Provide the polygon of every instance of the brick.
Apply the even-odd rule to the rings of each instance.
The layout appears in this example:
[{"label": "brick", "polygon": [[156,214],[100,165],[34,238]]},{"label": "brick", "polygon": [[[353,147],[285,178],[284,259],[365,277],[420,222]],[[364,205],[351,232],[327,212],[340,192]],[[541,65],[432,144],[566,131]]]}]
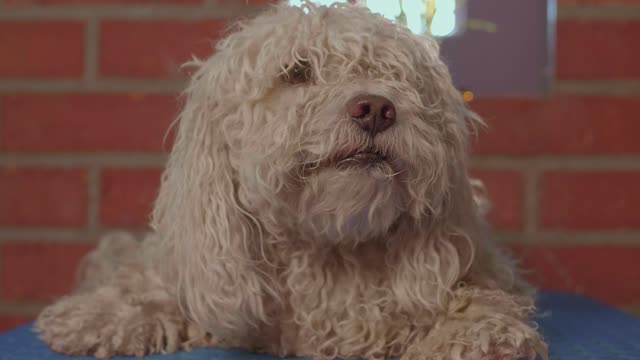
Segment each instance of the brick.
[{"label": "brick", "polygon": [[25,316],[7,315],[0,315],[0,333],[14,328],[24,324],[34,319],[30,317]]},{"label": "brick", "polygon": [[557,23],[556,72],[557,78],[586,80],[591,79],[617,79],[640,78],[640,67],[637,62],[640,57],[640,47],[635,45],[640,37],[640,21],[575,20],[564,20]]},{"label": "brick", "polygon": [[1,167],[0,172],[0,225],[11,226],[79,226],[86,223],[87,194],[86,175],[85,171],[80,169],[57,169],[19,168]]},{"label": "brick", "polygon": [[94,247],[90,244],[36,243],[5,242],[0,246],[0,296],[5,301],[29,301],[48,300],[68,293],[72,288],[75,279],[75,275],[80,259]]},{"label": "brick", "polygon": [[640,4],[640,0],[558,0],[558,5],[626,5],[635,5]]},{"label": "brick", "polygon": [[101,223],[105,225],[120,226],[143,226],[147,224],[152,207],[152,203],[156,198],[159,186],[161,173],[161,169],[107,169],[102,171],[101,182],[101,200],[100,215]]},{"label": "brick", "polygon": [[640,123],[637,119],[637,110],[640,106],[640,97],[570,96],[562,96],[549,99],[509,98],[482,98],[472,103],[472,108],[485,118],[489,128],[481,131],[478,142],[473,145],[475,154],[524,155],[557,154],[561,155],[578,154],[604,155],[619,154],[640,154],[640,144],[636,136],[640,131]]},{"label": "brick", "polygon": [[84,26],[81,22],[63,21],[0,21],[0,77],[10,78],[28,78],[32,77],[51,78],[78,78],[82,76],[84,64]]},{"label": "brick", "polygon": [[640,258],[640,246],[626,245],[599,245],[546,246],[512,246],[515,253],[524,262],[520,265],[523,269],[531,271],[529,278],[537,286],[545,290],[567,291],[580,293],[610,304],[621,305],[637,303],[640,298],[640,286],[637,286],[640,275],[640,268],[637,263]]},{"label": "brick", "polygon": [[524,193],[523,186],[523,180],[521,174],[511,171],[479,170],[473,170],[472,176],[476,177],[483,181],[489,196],[491,203],[491,211],[489,215],[489,220],[493,227],[503,229],[521,229],[523,225]]},{"label": "brick", "polygon": [[126,5],[137,4],[154,5],[159,4],[173,4],[180,5],[185,4],[189,5],[202,3],[202,0],[3,0],[5,1],[0,0],[0,4],[13,5],[35,5],[39,6],[62,5],[111,5],[122,4]]},{"label": "brick", "polygon": [[185,62],[190,60],[193,55],[204,57],[213,53],[213,43],[218,37],[224,26],[224,21],[125,21],[115,20],[104,22],[100,29],[99,62],[99,69],[101,76],[112,77],[123,77],[146,78],[179,77],[183,76],[179,68]]},{"label": "brick", "polygon": [[19,152],[130,151],[151,152],[164,150],[169,145],[163,145],[163,137],[178,111],[174,97],[166,95],[119,94],[24,94],[22,95],[9,95],[0,99],[0,115],[3,120],[0,124],[0,150]]},{"label": "brick", "polygon": [[599,172],[573,172],[556,171],[543,174],[540,187],[541,195],[539,212],[540,226],[549,229],[581,229],[590,230],[640,228],[640,212],[638,208],[640,201],[640,172],[634,171]]}]

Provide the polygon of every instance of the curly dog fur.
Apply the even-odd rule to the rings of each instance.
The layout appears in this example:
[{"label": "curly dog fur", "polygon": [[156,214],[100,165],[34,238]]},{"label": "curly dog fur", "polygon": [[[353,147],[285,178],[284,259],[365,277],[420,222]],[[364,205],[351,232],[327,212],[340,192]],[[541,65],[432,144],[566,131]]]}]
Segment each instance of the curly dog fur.
[{"label": "curly dog fur", "polygon": [[[404,359],[532,359],[538,354],[546,358],[546,345],[530,320],[534,310],[532,290],[520,278],[512,261],[492,242],[483,221],[485,205],[479,185],[467,176],[468,138],[477,117],[469,112],[452,82],[433,39],[416,35],[362,8],[346,5],[319,7],[308,4],[302,8],[279,6],[239,25],[217,45],[215,55],[206,60],[193,60],[195,71],[185,95],[186,102],[177,122],[178,131],[152,215],[153,233],[141,242],[124,233],[111,235],[83,262],[78,290],[42,311],[35,328],[52,349],[67,354],[92,354],[101,358],[117,355],[142,355],[201,346],[239,347],[253,351],[327,359],[336,357],[378,359],[400,356]],[[386,98],[395,106],[394,125],[376,134],[364,131],[349,117],[348,100],[368,94]],[[363,160],[355,154],[374,152],[375,161]]]}]

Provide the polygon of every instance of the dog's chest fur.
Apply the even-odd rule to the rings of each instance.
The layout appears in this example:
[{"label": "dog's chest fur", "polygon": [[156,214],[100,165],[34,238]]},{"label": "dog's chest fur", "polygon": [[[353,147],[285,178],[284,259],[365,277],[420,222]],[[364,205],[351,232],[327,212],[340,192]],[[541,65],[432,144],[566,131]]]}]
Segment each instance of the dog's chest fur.
[{"label": "dog's chest fur", "polygon": [[417,313],[406,305],[412,302],[407,298],[404,304],[398,298],[407,294],[399,294],[398,289],[403,287],[394,286],[394,268],[385,258],[385,244],[367,244],[353,249],[326,249],[315,252],[303,251],[289,255],[286,269],[279,274],[281,283],[285,284],[284,307],[279,306],[274,317],[277,325],[265,331],[279,334],[279,339],[271,339],[279,344],[275,352],[284,355],[305,355],[322,353],[328,357],[344,356],[352,353],[368,354],[367,358],[389,357],[401,354],[406,350],[405,346],[421,334],[416,330],[430,327],[434,319],[433,312]]}]

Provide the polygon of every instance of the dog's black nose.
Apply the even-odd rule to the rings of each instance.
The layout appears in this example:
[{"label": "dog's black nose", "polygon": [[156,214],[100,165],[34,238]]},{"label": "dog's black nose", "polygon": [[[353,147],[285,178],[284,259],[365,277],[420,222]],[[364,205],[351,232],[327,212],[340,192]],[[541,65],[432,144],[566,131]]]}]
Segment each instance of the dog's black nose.
[{"label": "dog's black nose", "polygon": [[395,107],[391,101],[384,97],[376,95],[360,95],[350,100],[347,104],[348,116],[363,130],[369,133],[373,137],[377,134],[383,132],[394,124],[396,120],[396,111]]}]

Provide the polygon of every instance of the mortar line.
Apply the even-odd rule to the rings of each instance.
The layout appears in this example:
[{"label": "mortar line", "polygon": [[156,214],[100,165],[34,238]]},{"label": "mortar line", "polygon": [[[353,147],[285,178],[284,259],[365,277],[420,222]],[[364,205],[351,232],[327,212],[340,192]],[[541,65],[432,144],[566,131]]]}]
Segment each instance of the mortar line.
[{"label": "mortar line", "polygon": [[496,229],[496,235],[502,244],[512,244],[542,246],[585,246],[600,245],[623,246],[640,246],[640,230],[635,229],[625,231],[617,230],[587,231],[589,230],[557,231],[540,230],[540,232],[529,234],[522,232],[504,230]]},{"label": "mortar line", "polygon": [[25,316],[31,317],[32,316],[36,316],[40,311],[47,303],[39,301],[19,302],[14,302],[2,301],[0,304],[0,314],[4,315]]},{"label": "mortar line", "polygon": [[472,156],[471,160],[472,168],[485,169],[502,169],[515,170],[524,172],[536,167],[537,171],[550,170],[575,171],[640,171],[640,154],[636,155],[619,155],[613,154],[611,155],[544,155],[518,156],[492,155],[478,155]]},{"label": "mortar line", "polygon": [[61,228],[39,227],[30,227],[0,227],[0,242],[12,241],[31,242],[46,242],[83,243],[87,243],[92,236],[92,232],[84,228]]},{"label": "mortar line", "polygon": [[[137,92],[153,94],[176,95],[185,88],[187,82],[187,78],[171,79],[142,79],[112,78],[104,79],[96,78],[89,82],[82,80],[45,80],[23,79],[0,79],[0,93],[61,93],[72,92],[89,93],[93,92],[110,93],[126,93]],[[94,70],[90,70],[97,72],[97,63],[96,65]]]},{"label": "mortar line", "polygon": [[86,20],[85,31],[84,74],[84,82],[94,82],[97,78],[98,45],[99,33],[98,20],[94,18],[91,18]]},{"label": "mortar line", "polygon": [[88,169],[87,198],[87,225],[89,233],[95,232],[99,230],[99,221],[100,209],[101,194],[100,187],[101,189],[100,168],[93,166]]},{"label": "mortar line", "polygon": [[17,20],[75,20],[98,19],[145,20],[227,20],[234,18],[253,15],[269,7],[262,5],[245,6],[241,5],[209,6],[175,5],[164,4],[162,5],[96,5],[90,6],[62,5],[54,7],[18,7],[2,8],[0,19]]},{"label": "mortar line", "polygon": [[[3,100],[1,96],[0,97],[0,131],[2,131],[3,118],[2,115],[4,111],[3,110]],[[2,269],[4,269],[2,259],[3,259],[2,252],[4,251],[3,247],[0,246],[0,276],[2,276]],[[4,296],[5,295],[1,293],[1,289],[0,292],[0,296]],[[3,164],[0,163],[0,168]]]},{"label": "mortar line", "polygon": [[42,166],[46,167],[75,166],[103,166],[143,168],[163,168],[166,162],[167,155],[161,152],[152,154],[140,153],[100,153],[92,154],[70,153],[35,153],[31,154],[25,153],[0,153],[0,165],[23,166]]},{"label": "mortar line", "polygon": [[124,231],[140,237],[150,230],[145,227],[140,227],[136,228],[130,227],[100,227],[99,229],[89,230],[86,228],[70,228],[64,229],[40,227],[0,227],[0,243],[19,241],[23,243],[53,243],[76,244],[93,244],[102,237],[107,234],[120,231]]},{"label": "mortar line", "polygon": [[524,228],[525,234],[530,236],[536,233],[538,225],[539,195],[539,191],[540,171],[535,168],[531,168],[524,171],[522,175],[523,177],[524,205]]},{"label": "mortar line", "polygon": [[[3,268],[4,270],[3,263],[3,255],[4,247],[2,246],[0,246],[0,272],[0,276],[2,276]],[[4,298],[5,296],[6,295],[2,293],[2,289],[0,289],[0,299]],[[1,240],[0,242],[0,245],[2,244]]]},{"label": "mortar line", "polygon": [[608,4],[602,5],[564,5],[558,6],[558,20],[574,20],[598,20],[617,21],[640,20],[640,5]]},{"label": "mortar line", "polygon": [[561,80],[563,79],[554,81],[552,92],[555,95],[591,95],[614,96],[640,96],[640,79],[632,80],[570,80],[572,79]]}]

